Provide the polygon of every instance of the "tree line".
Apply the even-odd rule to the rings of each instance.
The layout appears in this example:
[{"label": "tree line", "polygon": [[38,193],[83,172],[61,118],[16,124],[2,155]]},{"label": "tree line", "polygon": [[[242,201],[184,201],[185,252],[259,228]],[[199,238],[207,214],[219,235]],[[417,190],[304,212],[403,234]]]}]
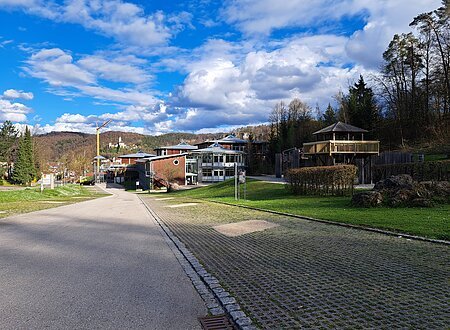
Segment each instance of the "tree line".
[{"label": "tree line", "polygon": [[30,184],[32,181],[37,179],[38,171],[35,161],[32,134],[27,126],[24,133],[20,134],[17,128],[9,121],[5,121],[0,127],[0,161],[1,165],[0,172],[0,181],[3,181],[7,174],[10,181],[19,184]]},{"label": "tree line", "polygon": [[335,96],[336,104],[334,108],[330,103],[322,114],[318,107],[314,110],[299,99],[295,99],[288,103],[280,102],[276,104],[270,116],[269,152],[270,156],[293,147],[301,147],[303,143],[312,140],[314,131],[340,121],[368,130],[367,137],[380,140],[382,149],[394,149],[408,147],[425,142],[431,142],[446,146],[450,138],[450,11],[449,0],[442,1],[442,6],[434,11],[417,15],[409,25],[414,28],[414,33],[395,35],[383,55],[383,61],[378,74],[370,77],[371,87],[361,74],[357,82],[350,86],[347,93],[339,92]]}]

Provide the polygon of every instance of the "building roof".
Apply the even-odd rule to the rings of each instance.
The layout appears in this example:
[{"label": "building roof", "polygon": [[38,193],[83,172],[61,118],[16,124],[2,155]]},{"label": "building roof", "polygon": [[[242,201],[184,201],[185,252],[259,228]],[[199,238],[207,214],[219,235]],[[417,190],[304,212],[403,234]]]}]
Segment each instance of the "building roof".
[{"label": "building roof", "polygon": [[223,146],[216,142],[205,148],[196,150],[195,152],[200,153],[212,153],[231,154],[241,154],[245,153],[241,151],[227,149],[223,147]]},{"label": "building roof", "polygon": [[139,160],[136,161],[140,163],[141,163],[149,161],[153,161],[162,159],[179,157],[183,157],[189,154],[187,153],[182,153],[178,154],[166,155],[156,156],[154,155],[150,157],[146,157]]},{"label": "building roof", "polygon": [[95,155],[94,160],[102,160],[107,159],[103,156],[99,155],[97,156],[96,157]]},{"label": "building roof", "polygon": [[365,133],[369,132],[367,130],[356,127],[349,124],[343,123],[339,121],[337,123],[333,124],[313,133],[313,135],[327,133],[335,132],[348,133]]},{"label": "building roof", "polygon": [[215,140],[214,142],[221,143],[248,143],[248,141],[243,139],[238,138],[234,135],[231,134],[227,136],[226,137],[219,140]]},{"label": "building roof", "polygon": [[157,155],[146,153],[141,151],[137,151],[139,152],[133,154],[129,154],[118,156],[118,158],[143,158],[156,156]]},{"label": "building roof", "polygon": [[194,146],[184,142],[180,142],[179,144],[170,146],[158,147],[153,150],[157,150],[166,149],[183,150],[195,150],[199,148],[196,146]]}]

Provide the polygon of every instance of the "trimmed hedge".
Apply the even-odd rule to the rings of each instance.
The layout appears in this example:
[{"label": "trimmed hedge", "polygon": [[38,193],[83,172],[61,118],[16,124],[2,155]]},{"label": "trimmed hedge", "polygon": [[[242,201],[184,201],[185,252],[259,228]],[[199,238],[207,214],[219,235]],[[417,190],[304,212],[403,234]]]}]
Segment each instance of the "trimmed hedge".
[{"label": "trimmed hedge", "polygon": [[394,164],[374,165],[374,183],[384,179],[401,174],[409,174],[414,180],[419,182],[424,181],[448,181],[450,178],[450,160],[444,160],[440,161],[432,161],[417,163],[404,163]]},{"label": "trimmed hedge", "polygon": [[286,179],[289,184],[288,187],[292,193],[302,195],[333,195],[338,196],[347,195],[351,195],[353,191],[353,186],[357,171],[357,167],[353,165],[339,165],[335,166],[307,167],[291,169],[287,171]]}]

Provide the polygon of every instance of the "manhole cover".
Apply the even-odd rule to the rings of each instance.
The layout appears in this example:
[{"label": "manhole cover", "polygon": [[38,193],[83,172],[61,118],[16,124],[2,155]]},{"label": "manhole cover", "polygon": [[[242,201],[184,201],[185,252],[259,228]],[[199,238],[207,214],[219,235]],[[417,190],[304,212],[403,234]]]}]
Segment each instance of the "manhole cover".
[{"label": "manhole cover", "polygon": [[217,316],[210,316],[199,318],[199,320],[204,330],[236,330],[236,329],[229,320],[226,315],[219,315]]}]

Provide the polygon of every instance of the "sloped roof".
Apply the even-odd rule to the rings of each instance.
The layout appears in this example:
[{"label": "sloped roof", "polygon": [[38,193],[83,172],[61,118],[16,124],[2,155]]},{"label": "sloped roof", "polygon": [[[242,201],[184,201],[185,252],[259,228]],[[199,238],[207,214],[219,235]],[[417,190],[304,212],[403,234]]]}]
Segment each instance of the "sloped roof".
[{"label": "sloped roof", "polygon": [[249,143],[247,142],[249,141],[238,138],[234,135],[230,134],[224,138],[217,140],[213,141],[219,143]]},{"label": "sloped roof", "polygon": [[158,147],[153,150],[167,149],[184,150],[195,150],[199,148],[197,146],[193,146],[189,144],[184,142],[180,142],[179,144],[171,146]]},{"label": "sloped roof", "polygon": [[333,124],[313,133],[313,135],[327,133],[333,132],[352,133],[367,133],[368,131],[364,129],[359,128],[349,124],[343,123],[339,121],[337,123]]},{"label": "sloped roof", "polygon": [[205,148],[196,150],[195,152],[202,153],[213,153],[232,154],[243,154],[243,152],[241,151],[227,149],[223,147],[223,146],[216,142]]},{"label": "sloped roof", "polygon": [[149,161],[154,161],[163,159],[180,157],[184,157],[189,154],[187,153],[182,153],[180,154],[165,155],[148,157],[137,160],[137,162],[142,163]]},{"label": "sloped roof", "polygon": [[157,155],[147,153],[140,151],[139,152],[131,154],[129,154],[118,156],[118,158],[138,158],[153,157]]}]

